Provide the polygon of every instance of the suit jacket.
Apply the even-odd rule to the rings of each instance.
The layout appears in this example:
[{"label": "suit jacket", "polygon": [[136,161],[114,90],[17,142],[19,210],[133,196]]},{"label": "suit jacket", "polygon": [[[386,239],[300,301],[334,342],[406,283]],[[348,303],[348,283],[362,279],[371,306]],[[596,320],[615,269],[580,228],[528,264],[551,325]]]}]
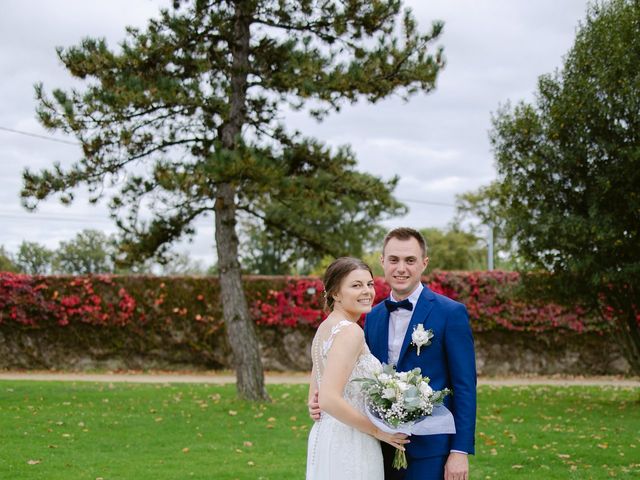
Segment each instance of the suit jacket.
[{"label": "suit jacket", "polygon": [[[411,443],[407,445],[407,452],[410,457],[424,458],[433,456],[448,455],[451,449],[474,454],[476,411],[476,371],[474,345],[466,307],[462,304],[442,295],[433,292],[425,286],[417,302],[407,330],[396,367],[396,371],[407,371],[417,367],[421,368],[422,375],[430,378],[430,386],[435,390],[440,390],[446,387],[452,389],[453,394],[446,397],[444,404],[453,413],[457,434],[445,435],[411,436]],[[382,301],[366,316],[364,329],[366,341],[372,353],[383,363],[388,363],[388,351],[389,313]],[[426,330],[431,329],[434,335],[429,346],[423,346],[418,357],[416,347],[410,343],[413,330],[420,322]]]}]

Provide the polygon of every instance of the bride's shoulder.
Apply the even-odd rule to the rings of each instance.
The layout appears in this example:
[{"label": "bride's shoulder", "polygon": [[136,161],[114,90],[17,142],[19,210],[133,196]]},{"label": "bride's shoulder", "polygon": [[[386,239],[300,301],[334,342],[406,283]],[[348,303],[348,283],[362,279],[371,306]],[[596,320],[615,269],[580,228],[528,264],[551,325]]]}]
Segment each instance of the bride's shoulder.
[{"label": "bride's shoulder", "polygon": [[327,339],[331,341],[338,338],[348,339],[348,338],[364,340],[364,331],[357,323],[347,320],[335,320],[331,321],[325,320],[318,328],[316,335]]},{"label": "bride's shoulder", "polygon": [[350,321],[344,321],[338,323],[333,327],[331,336],[342,343],[351,343],[359,345],[364,342],[364,330],[357,324]]}]

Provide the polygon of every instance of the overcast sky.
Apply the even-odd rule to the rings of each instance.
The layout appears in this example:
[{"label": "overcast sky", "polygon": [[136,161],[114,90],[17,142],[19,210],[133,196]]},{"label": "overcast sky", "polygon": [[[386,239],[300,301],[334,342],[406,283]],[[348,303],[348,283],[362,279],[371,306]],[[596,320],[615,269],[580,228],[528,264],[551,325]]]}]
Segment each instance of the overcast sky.
[{"label": "overcast sky", "polygon": [[[588,2],[584,0],[411,0],[404,3],[412,7],[422,28],[427,30],[434,19],[442,20],[445,26],[439,42],[444,48],[447,65],[439,77],[436,90],[430,94],[413,96],[409,103],[394,98],[372,105],[361,103],[329,117],[322,124],[298,115],[290,118],[291,126],[332,145],[350,144],[358,157],[360,169],[385,178],[398,174],[401,179],[395,195],[411,208],[407,216],[386,222],[388,226],[445,227],[453,217],[455,196],[488,183],[496,176],[488,139],[491,113],[506,101],[531,100],[539,75],[555,70],[572,44],[578,22],[584,18]],[[47,91],[73,84],[57,59],[54,47],[76,45],[82,37],[105,37],[112,48],[124,37],[125,26],[143,26],[169,0],[3,0],[0,18],[0,127],[50,136],[35,119],[34,83],[43,82]],[[89,205],[82,193],[70,207],[64,207],[52,199],[41,204],[36,213],[27,213],[20,205],[21,172],[27,167],[38,170],[58,161],[67,166],[80,157],[79,147],[12,133],[0,129],[0,244],[14,253],[22,240],[37,241],[53,248],[62,240],[68,240],[84,228],[95,228],[110,233],[115,231],[103,205]],[[214,262],[212,219],[203,219],[197,222],[198,233],[191,246],[178,246],[209,265]]]}]

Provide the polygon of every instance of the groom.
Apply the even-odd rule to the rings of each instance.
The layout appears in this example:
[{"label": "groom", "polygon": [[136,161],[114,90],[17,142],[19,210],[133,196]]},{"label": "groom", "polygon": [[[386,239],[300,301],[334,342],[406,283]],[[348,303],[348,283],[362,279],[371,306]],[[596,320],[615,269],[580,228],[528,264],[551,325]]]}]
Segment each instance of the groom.
[{"label": "groom", "polygon": [[[474,445],[476,410],[476,375],[474,345],[466,308],[461,304],[434,292],[422,285],[420,279],[428,264],[426,242],[418,231],[408,228],[396,228],[385,236],[381,259],[386,281],[391,288],[390,297],[373,308],[366,318],[364,330],[366,341],[371,351],[382,363],[395,364],[397,371],[408,371],[419,366],[423,376],[430,377],[430,385],[435,391],[450,387],[454,394],[446,398],[445,405],[454,415],[456,433],[452,435],[411,436],[407,447],[408,469],[399,471],[392,468],[394,448],[382,443],[385,466],[385,480],[468,480],[468,454],[474,454]],[[434,334],[428,346],[422,346],[419,353],[412,341],[413,329],[420,324]]]},{"label": "groom", "polygon": [[[389,232],[384,240],[381,260],[387,284],[391,287],[390,297],[374,307],[365,319],[365,339],[371,351],[382,363],[395,364],[397,371],[407,371],[420,366],[422,374],[430,378],[430,385],[434,390],[453,389],[453,396],[447,396],[444,403],[454,416],[456,433],[452,435],[411,436],[407,447],[408,469],[395,471],[392,466],[394,448],[382,442],[385,465],[385,480],[468,480],[468,454],[474,454],[476,407],[476,375],[474,345],[466,309],[462,304],[433,292],[421,284],[420,279],[428,264],[426,242],[418,231],[408,228],[398,228]],[[428,346],[422,346],[419,355],[411,337],[414,329],[419,324],[434,334]],[[315,397],[309,404],[310,415],[316,421],[321,413]]]}]

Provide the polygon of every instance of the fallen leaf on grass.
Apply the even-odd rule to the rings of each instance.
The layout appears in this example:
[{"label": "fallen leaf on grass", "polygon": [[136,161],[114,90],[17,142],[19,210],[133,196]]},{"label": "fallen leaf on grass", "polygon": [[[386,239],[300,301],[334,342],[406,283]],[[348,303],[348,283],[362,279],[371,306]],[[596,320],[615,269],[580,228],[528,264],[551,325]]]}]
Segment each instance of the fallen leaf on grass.
[{"label": "fallen leaf on grass", "polygon": [[495,445],[497,442],[492,438],[488,435],[483,432],[479,432],[478,436],[482,439],[485,445],[489,446],[491,445]]},{"label": "fallen leaf on grass", "polygon": [[236,416],[238,412],[233,410],[229,410],[228,413],[231,416]]},{"label": "fallen leaf on grass", "polygon": [[36,465],[41,463],[41,460],[35,460],[31,459],[27,461],[27,464],[32,465]]},{"label": "fallen leaf on grass", "polygon": [[186,447],[182,449],[182,452],[185,453],[189,453],[190,449],[187,447]]}]

